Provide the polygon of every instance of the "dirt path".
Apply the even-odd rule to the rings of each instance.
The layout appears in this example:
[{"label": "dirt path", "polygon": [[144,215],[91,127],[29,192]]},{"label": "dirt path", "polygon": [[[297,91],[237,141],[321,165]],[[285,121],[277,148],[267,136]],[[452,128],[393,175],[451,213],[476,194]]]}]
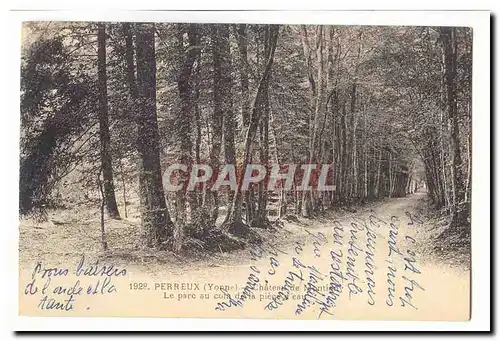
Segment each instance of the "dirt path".
[{"label": "dirt path", "polygon": [[[277,258],[279,266],[271,266],[273,255],[268,252],[260,260],[252,261],[249,257],[240,264],[193,270],[169,279],[170,282],[181,281],[190,278],[203,282],[223,283],[244,285],[252,271],[248,269],[252,265],[257,268],[264,279],[260,284],[267,283],[282,286],[287,272],[301,269],[293,266],[293,256],[305,266],[314,266],[324,278],[311,281],[317,286],[323,286],[327,289],[313,295],[323,301],[327,295],[328,289],[335,280],[329,280],[333,261],[330,251],[335,251],[343,274],[346,278],[336,307],[328,309],[338,318],[347,319],[365,318],[370,319],[442,319],[451,320],[468,318],[469,302],[469,272],[464,268],[439,264],[433,258],[419,252],[431,243],[429,231],[433,226],[412,221],[406,213],[415,213],[420,200],[424,200],[425,194],[417,194],[404,198],[390,199],[372,210],[364,210],[338,220],[338,224],[332,222],[309,228],[310,235],[306,238],[299,238],[299,242],[304,242],[303,250],[297,253],[296,244],[278,245]],[[336,239],[343,242],[342,246],[334,243],[334,226],[343,226],[343,234],[337,229]],[[312,272],[302,268],[304,279],[303,285],[308,283],[307,274]],[[317,303],[305,312],[316,310],[321,304]],[[367,224],[368,229],[362,227],[362,220]],[[353,279],[352,273],[356,274],[359,279]],[[162,278],[161,273],[157,273],[156,278]],[[387,223],[378,222],[377,217]],[[390,226],[392,216],[394,227]],[[357,228],[350,225],[357,222]],[[272,301],[263,299],[262,303]],[[368,230],[376,234],[375,238]],[[326,318],[327,312],[321,315]],[[321,239],[326,236],[326,242]]]},{"label": "dirt path", "polygon": [[[300,235],[277,244],[275,249],[266,245],[261,255],[257,251],[252,260],[249,250],[229,255],[224,259],[202,261],[175,267],[171,264],[147,263],[128,266],[129,278],[116,282],[120,293],[120,301],[108,296],[109,304],[105,304],[102,298],[94,303],[92,310],[96,315],[114,315],[275,318],[397,319],[404,320],[463,320],[469,318],[469,272],[464,268],[440,264],[421,252],[431,241],[429,232],[434,227],[424,223],[419,223],[407,213],[414,214],[425,194],[416,194],[405,198],[389,199],[368,209],[361,210],[337,220],[333,217],[325,222],[306,227],[294,226],[302,230]],[[147,290],[132,290],[129,283],[146,283]],[[77,315],[85,315],[89,311],[74,309]],[[247,293],[246,298],[238,295],[243,291]]]}]

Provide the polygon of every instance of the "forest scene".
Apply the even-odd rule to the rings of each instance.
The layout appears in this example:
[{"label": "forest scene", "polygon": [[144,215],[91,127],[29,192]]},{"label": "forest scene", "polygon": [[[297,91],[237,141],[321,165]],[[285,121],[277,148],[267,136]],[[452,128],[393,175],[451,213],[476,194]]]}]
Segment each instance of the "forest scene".
[{"label": "forest scene", "polygon": [[[283,244],[310,228],[375,207],[403,212],[406,204],[412,206],[432,227],[422,245],[438,258],[469,257],[472,150],[472,29],[457,27],[351,26],[102,22],[25,22],[23,26],[21,77],[20,199],[20,256],[26,263],[40,257],[54,261],[78,257],[82,253],[140,263],[185,263],[193,257],[202,261],[266,243]],[[210,165],[215,175],[222,165],[234,165],[239,181],[248,165],[296,165],[313,164],[330,165],[327,177],[330,190],[302,190],[294,184],[288,189],[279,181],[276,190],[269,191],[264,180],[242,191],[240,186],[213,191],[201,185],[192,191],[166,191],[164,185],[165,170],[172,164],[186,165],[187,171],[200,164]],[[172,173],[178,183],[188,184],[189,171]]]}]

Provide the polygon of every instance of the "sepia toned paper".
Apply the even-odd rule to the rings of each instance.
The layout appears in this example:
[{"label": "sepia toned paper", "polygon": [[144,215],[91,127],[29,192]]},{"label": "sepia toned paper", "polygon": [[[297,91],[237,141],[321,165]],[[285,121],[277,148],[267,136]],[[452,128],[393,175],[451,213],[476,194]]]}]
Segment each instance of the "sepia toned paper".
[{"label": "sepia toned paper", "polygon": [[163,22],[29,21],[22,24],[21,91],[19,266],[19,316],[139,317],[439,321],[466,321],[471,318],[472,140],[472,72],[473,28],[452,26],[376,26],[342,25]]}]

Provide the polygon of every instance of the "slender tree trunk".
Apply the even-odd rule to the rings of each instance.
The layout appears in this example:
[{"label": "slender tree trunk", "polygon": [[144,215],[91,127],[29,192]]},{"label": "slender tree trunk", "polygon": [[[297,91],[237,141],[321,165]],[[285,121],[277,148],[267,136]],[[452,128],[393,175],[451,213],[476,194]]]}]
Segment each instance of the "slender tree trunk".
[{"label": "slender tree trunk", "polygon": [[127,206],[126,189],[125,173],[123,169],[123,165],[121,157],[120,160],[120,170],[122,183],[123,195],[124,214],[124,218],[128,218]]},{"label": "slender tree trunk", "polygon": [[394,178],[393,171],[392,156],[392,152],[389,152],[389,164],[388,168],[389,182],[389,198],[393,197],[392,196],[393,182],[393,176]]},{"label": "slender tree trunk", "polygon": [[352,131],[350,142],[350,146],[352,153],[352,162],[351,166],[352,172],[352,181],[350,181],[352,187],[350,188],[349,197],[355,197],[359,194],[357,192],[359,184],[358,181],[358,165],[357,142],[357,126],[358,122],[357,105],[357,89],[358,67],[361,54],[362,44],[362,31],[360,31],[358,37],[358,48],[357,55],[355,63],[354,72],[354,78],[351,86],[350,101],[350,106],[351,120],[350,124]]},{"label": "slender tree trunk", "polygon": [[[201,158],[200,151],[202,140],[202,127],[201,112],[199,103],[200,95],[200,74],[201,52],[198,56],[197,66],[195,71],[194,82],[193,108],[194,114],[194,122],[196,127],[195,148],[195,160],[196,164],[201,164]],[[200,207],[203,203],[203,196],[205,192],[205,188],[206,184],[203,185],[202,193],[196,192],[195,195],[196,201],[191,203],[192,207],[191,206],[192,211],[203,212]]]},{"label": "slender tree trunk", "polygon": [[[233,104],[233,88],[234,84],[233,79],[231,76],[233,70],[231,58],[230,43],[229,25],[219,25],[219,32],[218,30],[219,39],[220,69],[216,75],[219,78],[221,94],[221,107],[223,114],[223,135],[225,160],[226,164],[236,165],[235,133],[237,128],[237,124]],[[228,195],[228,202],[233,197],[234,193],[229,190]]]},{"label": "slender tree trunk", "polygon": [[363,113],[364,120],[363,127],[363,149],[364,171],[363,182],[364,186],[363,197],[363,202],[368,196],[368,161],[367,140],[367,119],[366,106]]},{"label": "slender tree trunk", "polygon": [[[316,39],[317,73],[317,83],[315,83],[312,70],[312,63],[306,26],[303,26],[303,47],[308,69],[311,94],[311,105],[312,119],[309,120],[309,164],[318,161],[317,156],[316,149],[319,144],[317,140],[319,118],[323,112],[324,106],[325,105],[324,96],[323,63],[323,26],[318,26],[317,29]],[[314,209],[315,205],[315,197],[312,189],[303,194],[302,216],[309,217]]]},{"label": "slender tree trunk", "polygon": [[[127,103],[137,128],[139,127],[139,123],[141,119],[140,110],[138,103],[139,97],[135,73],[135,67],[134,58],[135,52],[132,28],[130,23],[123,23],[122,27],[125,38],[126,77],[129,90],[130,99]],[[145,182],[145,178],[139,175],[139,193],[141,212],[141,224],[144,228],[146,226],[144,220],[145,216],[142,212],[147,206],[147,197],[141,194],[147,192]],[[138,173],[141,174],[141,160],[138,160],[137,164],[138,168]],[[137,135],[135,140],[138,140]],[[136,147],[139,147],[136,142]]]},{"label": "slender tree trunk", "polygon": [[[472,133],[470,130],[467,139],[467,178],[466,183],[465,200],[470,203],[471,181],[472,183]],[[470,100],[467,105],[467,110],[469,118],[469,124],[472,124],[471,106]]]},{"label": "slender tree trunk", "polygon": [[445,195],[443,182],[439,170],[439,159],[435,152],[439,151],[437,144],[435,140],[436,136],[430,138],[430,145],[431,167],[433,174],[434,184],[436,185],[437,203],[438,208],[445,206]]},{"label": "slender tree trunk", "polygon": [[451,137],[452,160],[453,168],[453,181],[455,192],[455,203],[452,210],[452,226],[458,226],[467,224],[467,218],[469,214],[467,206],[462,204],[465,202],[465,188],[462,167],[462,160],[460,142],[460,134],[458,117],[456,79],[457,69],[457,53],[456,28],[444,27],[441,30],[441,37],[443,45],[443,51],[445,58],[445,81],[447,97],[447,109],[451,127],[450,137]]},{"label": "slender tree trunk", "polygon": [[[255,97],[253,102],[251,116],[249,126],[246,132],[242,168],[244,171],[249,163],[252,150],[251,146],[256,134],[262,113],[261,105],[263,100],[264,93],[264,88],[268,83],[274,59],[274,55],[277,43],[279,31],[279,25],[270,25],[269,40],[269,57],[267,61],[262,75],[259,81]],[[225,220],[224,225],[231,233],[238,234],[244,233],[244,227],[241,221],[241,187],[243,175],[243,171],[239,175],[237,190],[233,198],[232,202],[228,208],[228,213]]]},{"label": "slender tree trunk", "polygon": [[101,242],[102,248],[105,253],[108,249],[108,244],[105,230],[105,226],[104,211],[106,199],[104,191],[102,182],[100,178],[100,174],[98,174],[97,181],[98,188],[100,192],[101,197],[100,208],[100,222]]},{"label": "slender tree trunk", "polygon": [[[271,113],[270,123],[271,129],[271,133],[273,141],[275,158],[276,163],[280,166],[282,161],[280,157],[281,153],[277,136],[276,128],[274,122],[274,118]],[[283,218],[287,211],[287,201],[285,188],[283,183],[279,190],[278,215],[279,218]]]},{"label": "slender tree trunk", "polygon": [[412,180],[413,182],[411,175],[407,177],[407,183],[405,187],[405,194],[413,194],[412,185]]},{"label": "slender tree trunk", "polygon": [[340,179],[341,191],[341,199],[342,203],[345,203],[347,198],[348,178],[348,166],[349,162],[348,157],[349,155],[347,146],[347,142],[348,138],[347,133],[346,110],[345,101],[342,106],[342,111],[340,123],[341,129],[341,167],[342,167]]},{"label": "slender tree trunk", "polygon": [[[315,124],[315,103],[317,95],[316,91],[316,83],[314,78],[313,69],[312,57],[308,34],[307,26],[302,24],[302,43],[307,70],[309,83],[310,95],[310,102],[308,116],[307,120],[309,129],[308,140],[308,145],[309,159],[312,159],[311,154],[314,152],[313,147],[314,143],[313,138],[313,132]],[[300,205],[301,213],[302,217],[309,217],[311,213],[311,193],[303,191],[301,197],[302,201]]]},{"label": "slender tree trunk", "polygon": [[[241,97],[242,119],[243,127],[242,132],[244,132],[248,129],[250,121],[251,111],[250,105],[249,78],[248,51],[248,33],[246,24],[238,24],[236,28],[237,41],[239,54],[239,63],[240,85]],[[253,196],[252,191],[246,191],[244,195],[245,205],[245,220],[247,224],[250,224],[254,217],[253,200]]]},{"label": "slender tree trunk", "polygon": [[239,24],[236,29],[237,37],[237,41],[239,53],[239,65],[240,83],[241,99],[242,117],[243,127],[248,127],[250,116],[250,106],[249,85],[248,56],[247,49],[248,43],[247,24]]},{"label": "slender tree trunk", "polygon": [[101,148],[100,152],[101,158],[101,165],[103,176],[103,189],[107,212],[110,217],[116,219],[120,218],[115,195],[111,154],[108,110],[107,87],[106,56],[106,38],[105,23],[98,23],[98,77],[99,99],[99,118],[100,138]]},{"label": "slender tree trunk", "polygon": [[380,139],[379,150],[379,157],[377,171],[377,175],[375,189],[375,197],[377,198],[381,197],[379,196],[380,184],[381,170],[382,162],[382,158],[383,152],[382,154],[383,149],[382,144],[382,138]]},{"label": "slender tree trunk", "polygon": [[[222,57],[221,48],[222,43],[221,41],[219,25],[213,25],[211,28],[211,37],[213,64],[214,73],[213,74],[213,99],[214,107],[212,115],[212,148],[210,152],[210,162],[213,170],[218,170],[220,166],[220,157],[223,135],[224,113],[225,84],[223,84],[224,79],[222,73],[223,55]],[[217,192],[212,191],[208,196],[209,201],[208,205],[210,212],[210,220],[212,225],[214,225],[218,217],[219,205],[219,197]]]},{"label": "slender tree trunk", "polygon": [[[268,168],[269,156],[269,117],[270,113],[269,100],[269,87],[272,71],[270,71],[270,74],[263,87],[263,91],[261,107],[262,112],[259,130],[260,136],[260,143],[259,150],[260,162],[264,167]],[[256,216],[255,226],[263,228],[267,227],[269,223],[267,216],[268,193],[265,182],[261,181],[258,187],[258,208]],[[270,37],[269,26],[266,25],[264,35],[264,60],[268,60],[270,51],[270,43],[269,41]]]}]

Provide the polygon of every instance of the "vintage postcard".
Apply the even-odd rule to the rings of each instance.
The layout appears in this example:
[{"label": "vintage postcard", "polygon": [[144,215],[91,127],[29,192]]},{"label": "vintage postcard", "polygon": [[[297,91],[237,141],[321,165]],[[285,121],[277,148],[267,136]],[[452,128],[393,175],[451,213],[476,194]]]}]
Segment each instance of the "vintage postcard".
[{"label": "vintage postcard", "polygon": [[486,229],[470,212],[474,197],[472,124],[477,114],[484,118],[488,113],[475,111],[472,100],[476,35],[472,26],[442,23],[433,25],[318,22],[310,21],[231,21],[229,16],[223,22],[206,20],[119,20],[99,21],[31,20],[22,22],[20,90],[19,229],[19,315],[43,317],[146,317],[331,320],[468,321],[471,313],[471,242],[475,229]]}]

